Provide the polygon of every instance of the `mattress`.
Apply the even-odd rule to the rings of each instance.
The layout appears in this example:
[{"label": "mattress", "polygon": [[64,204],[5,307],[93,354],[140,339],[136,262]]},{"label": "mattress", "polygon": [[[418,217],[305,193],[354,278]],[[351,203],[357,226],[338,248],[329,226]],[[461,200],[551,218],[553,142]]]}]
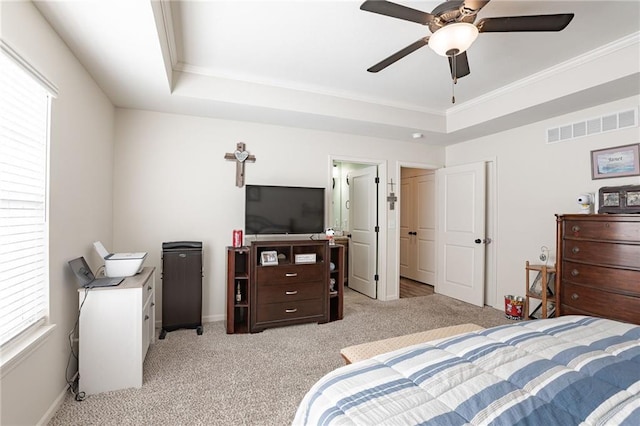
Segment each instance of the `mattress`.
[{"label": "mattress", "polygon": [[319,380],[302,399],[295,416],[294,425],[463,425],[467,424],[524,425],[640,425],[640,327],[611,320],[581,316],[565,316],[556,318],[522,322],[477,331],[408,347],[339,368]]}]

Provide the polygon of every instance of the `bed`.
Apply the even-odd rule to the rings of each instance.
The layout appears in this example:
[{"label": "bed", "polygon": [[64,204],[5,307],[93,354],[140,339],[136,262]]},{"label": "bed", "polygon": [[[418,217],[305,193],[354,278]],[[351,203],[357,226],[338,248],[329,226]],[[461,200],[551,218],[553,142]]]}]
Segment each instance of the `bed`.
[{"label": "bed", "polygon": [[484,424],[507,425],[640,425],[640,326],[600,318],[572,315],[549,319],[522,322],[481,330],[408,347],[342,367],[328,374],[317,382],[304,397],[297,410],[293,425],[409,425],[426,424],[441,425]]}]

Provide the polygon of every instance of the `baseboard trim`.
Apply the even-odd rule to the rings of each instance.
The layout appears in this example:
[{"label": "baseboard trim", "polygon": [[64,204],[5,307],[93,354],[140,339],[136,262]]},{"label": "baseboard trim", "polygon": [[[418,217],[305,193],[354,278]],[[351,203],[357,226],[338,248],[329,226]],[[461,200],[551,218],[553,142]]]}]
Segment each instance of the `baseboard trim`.
[{"label": "baseboard trim", "polygon": [[[60,408],[64,401],[68,392],[68,385],[65,386],[58,396],[53,402],[49,408],[44,414],[43,416],[37,424],[39,426],[43,426],[48,424],[52,419],[56,413]],[[72,381],[73,383],[77,379],[78,373],[76,372],[73,377]]]}]

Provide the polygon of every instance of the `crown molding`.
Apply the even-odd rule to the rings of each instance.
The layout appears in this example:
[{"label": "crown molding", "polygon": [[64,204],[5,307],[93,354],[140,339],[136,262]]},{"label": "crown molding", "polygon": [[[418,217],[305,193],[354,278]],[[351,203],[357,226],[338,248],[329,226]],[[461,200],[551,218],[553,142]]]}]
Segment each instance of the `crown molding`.
[{"label": "crown molding", "polygon": [[589,52],[576,57],[517,81],[513,83],[480,96],[456,106],[447,109],[445,113],[448,116],[462,112],[508,94],[542,81],[554,76],[559,75],[569,70],[594,61],[618,51],[632,46],[640,44],[640,31],[602,46]]},{"label": "crown molding", "polygon": [[328,91],[321,88],[308,86],[288,84],[283,82],[269,82],[256,79],[240,78],[233,76],[214,72],[209,68],[197,66],[182,62],[178,62],[174,67],[174,71],[189,74],[195,74],[208,77],[227,80],[239,83],[260,85],[271,89],[290,90],[323,96],[328,96],[356,102],[360,102],[394,108],[443,117],[445,117],[445,112],[426,108],[412,104],[396,103],[381,99],[359,96],[355,94],[348,92]]}]

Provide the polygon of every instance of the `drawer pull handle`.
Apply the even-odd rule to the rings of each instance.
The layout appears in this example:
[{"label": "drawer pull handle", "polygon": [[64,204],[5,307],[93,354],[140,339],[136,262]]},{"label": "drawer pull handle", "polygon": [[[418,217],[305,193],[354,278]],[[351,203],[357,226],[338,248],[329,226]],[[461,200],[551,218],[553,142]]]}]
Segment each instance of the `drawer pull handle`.
[{"label": "drawer pull handle", "polygon": [[297,291],[285,291],[285,294],[288,295],[295,295],[299,292]]},{"label": "drawer pull handle", "polygon": [[148,287],[148,291],[151,291],[152,290],[152,286],[150,284]]},{"label": "drawer pull handle", "polygon": [[145,321],[149,319],[150,318],[149,315],[145,315]]},{"label": "drawer pull handle", "polygon": [[575,293],[574,292],[571,296],[571,298],[574,302],[575,301],[579,299],[579,295]]},{"label": "drawer pull handle", "polygon": [[298,274],[296,273],[285,273],[285,276],[288,277],[297,277]]},{"label": "drawer pull handle", "polygon": [[571,272],[571,274],[574,278],[575,277],[579,275],[579,271],[577,269],[573,269]]},{"label": "drawer pull handle", "polygon": [[580,227],[578,225],[574,225],[573,227],[572,225],[572,231],[574,232],[578,232],[580,231]]},{"label": "drawer pull handle", "polygon": [[579,253],[580,249],[579,247],[573,247],[571,251],[575,254]]},{"label": "drawer pull handle", "polygon": [[297,312],[297,308],[292,308],[294,309],[286,309],[285,312],[288,313],[293,313]]}]

